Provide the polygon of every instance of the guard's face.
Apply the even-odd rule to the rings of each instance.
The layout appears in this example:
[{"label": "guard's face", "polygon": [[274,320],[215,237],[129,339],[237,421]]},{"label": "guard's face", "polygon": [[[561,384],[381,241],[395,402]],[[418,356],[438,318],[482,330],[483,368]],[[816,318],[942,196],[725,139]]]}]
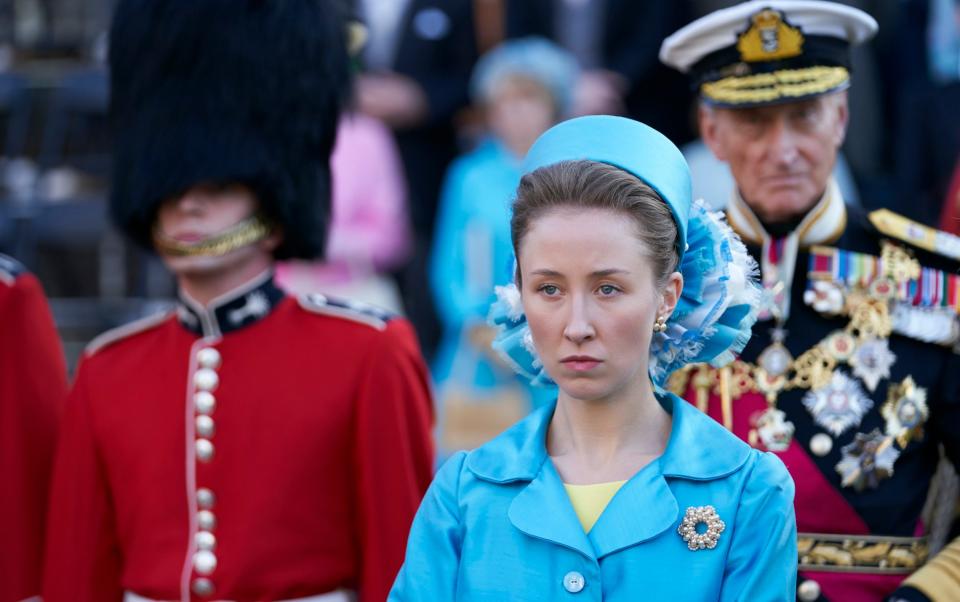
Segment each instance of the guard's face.
[{"label": "guard's face", "polygon": [[[224,232],[255,214],[258,208],[258,201],[250,189],[242,185],[198,185],[177,196],[164,201],[158,210],[157,223],[161,233],[181,243],[196,243]],[[193,255],[177,256],[158,251],[165,264],[176,275],[203,275],[231,269],[252,260],[269,262],[274,248],[279,244],[279,236],[276,235],[218,256]]]},{"label": "guard's face", "polygon": [[703,139],[719,159],[728,163],[743,198],[759,217],[767,223],[784,222],[803,215],[812,208],[822,195],[834,166],[838,150],[843,141],[847,122],[847,102],[845,91],[792,103],[751,108],[735,109],[701,107],[700,123]]},{"label": "guard's face", "polygon": [[673,276],[666,295],[656,289],[653,269],[635,232],[635,222],[629,217],[607,210],[556,209],[534,220],[518,251],[523,305],[536,349],[548,373],[568,397],[584,400],[606,400],[630,393],[647,378],[648,360],[653,326],[658,315],[668,315],[677,301],[682,281],[678,273]]}]

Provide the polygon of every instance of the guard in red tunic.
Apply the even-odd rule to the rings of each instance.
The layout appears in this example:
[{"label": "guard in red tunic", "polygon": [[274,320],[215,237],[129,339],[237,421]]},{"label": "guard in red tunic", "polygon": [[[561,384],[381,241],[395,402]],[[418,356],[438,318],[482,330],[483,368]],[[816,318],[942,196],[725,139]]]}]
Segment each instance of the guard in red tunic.
[{"label": "guard in red tunic", "polygon": [[20,602],[40,593],[40,586],[46,509],[58,421],[67,391],[66,372],[61,345],[39,281],[12,258],[0,254],[0,480],[4,484],[0,502],[0,602]]},{"label": "guard in red tunic", "polygon": [[45,602],[128,602],[185,600],[323,602],[384,600],[402,560],[409,525],[432,474],[431,405],[426,371],[409,323],[372,308],[320,297],[290,298],[273,284],[272,267],[275,258],[313,258],[322,250],[329,209],[329,154],[349,73],[346,24],[332,1],[124,0],[119,3],[111,33],[112,102],[117,134],[112,209],[118,224],[136,240],[155,249],[177,278],[181,298],[176,310],[103,334],[86,349],[68,402],[54,477],[44,578]]}]

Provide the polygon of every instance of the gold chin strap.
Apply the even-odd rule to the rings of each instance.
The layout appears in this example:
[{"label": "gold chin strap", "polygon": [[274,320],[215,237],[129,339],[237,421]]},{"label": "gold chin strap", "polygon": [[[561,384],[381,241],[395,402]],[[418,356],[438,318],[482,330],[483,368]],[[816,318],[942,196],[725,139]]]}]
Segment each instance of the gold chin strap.
[{"label": "gold chin strap", "polygon": [[159,228],[155,227],[153,233],[153,240],[157,251],[168,255],[179,256],[221,256],[235,250],[255,243],[268,237],[273,229],[261,216],[253,216],[220,233],[196,242],[184,243],[171,238],[160,232]]}]

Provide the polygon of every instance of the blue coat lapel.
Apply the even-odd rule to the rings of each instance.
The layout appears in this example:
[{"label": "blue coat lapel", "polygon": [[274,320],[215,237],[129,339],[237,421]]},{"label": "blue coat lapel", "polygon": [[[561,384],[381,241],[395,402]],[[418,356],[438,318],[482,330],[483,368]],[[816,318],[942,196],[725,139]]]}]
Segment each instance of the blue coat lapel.
[{"label": "blue coat lapel", "polygon": [[711,418],[672,394],[660,393],[659,400],[672,417],[671,433],[666,449],[661,457],[642,469],[621,488],[608,505],[589,534],[598,558],[653,538],[670,529],[678,523],[682,510],[666,479],[712,480],[723,477],[739,469],[749,457],[750,447],[737,439],[729,437],[724,428]]},{"label": "blue coat lapel", "polygon": [[607,506],[590,532],[589,537],[599,559],[614,552],[651,539],[670,529],[679,519],[679,505],[661,472],[659,459],[652,462],[624,484]]},{"label": "blue coat lapel", "polygon": [[707,480],[721,478],[739,469],[749,457],[751,447],[727,434],[722,426],[689,404],[670,394],[658,392],[659,401],[672,416],[671,435],[664,454],[632,477],[613,498],[589,534],[584,533],[559,476],[546,453],[546,435],[554,410],[553,404],[539,409],[500,436],[468,455],[467,466],[478,478],[496,484],[530,482],[514,497],[509,510],[509,519],[516,528],[533,537],[553,542],[577,551],[589,558],[596,559],[658,536],[674,526],[679,519],[681,510],[667,479]]},{"label": "blue coat lapel", "polygon": [[538,476],[516,496],[510,506],[508,516],[514,526],[528,535],[556,543],[572,549],[591,559],[595,558],[594,550],[570,502],[562,482],[551,461],[545,461]]}]

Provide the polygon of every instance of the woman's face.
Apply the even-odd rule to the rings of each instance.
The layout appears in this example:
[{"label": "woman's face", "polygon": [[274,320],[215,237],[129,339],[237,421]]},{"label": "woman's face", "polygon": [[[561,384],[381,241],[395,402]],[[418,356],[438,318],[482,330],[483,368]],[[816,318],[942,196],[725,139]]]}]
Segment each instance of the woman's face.
[{"label": "woman's face", "polygon": [[668,317],[676,303],[682,284],[680,274],[673,274],[665,291],[657,290],[654,269],[636,232],[636,223],[632,218],[611,210],[559,208],[545,214],[532,221],[519,249],[522,301],[535,346],[546,370],[566,396],[582,400],[605,400],[621,395],[631,395],[635,387],[646,386],[650,343],[655,321],[660,316]]}]

